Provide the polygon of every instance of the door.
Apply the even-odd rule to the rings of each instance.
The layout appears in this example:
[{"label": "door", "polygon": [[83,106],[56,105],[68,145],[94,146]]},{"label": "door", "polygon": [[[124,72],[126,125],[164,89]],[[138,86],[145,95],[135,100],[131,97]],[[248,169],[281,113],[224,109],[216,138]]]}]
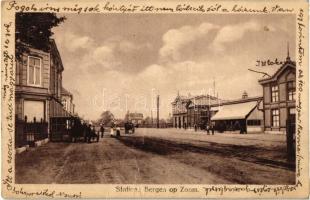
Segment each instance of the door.
[{"label": "door", "polygon": [[286,127],[287,145],[287,158],[289,161],[293,161],[295,160],[296,150],[296,136],[295,131],[296,127],[296,123],[295,108],[289,108],[288,113],[288,118],[286,122]]}]

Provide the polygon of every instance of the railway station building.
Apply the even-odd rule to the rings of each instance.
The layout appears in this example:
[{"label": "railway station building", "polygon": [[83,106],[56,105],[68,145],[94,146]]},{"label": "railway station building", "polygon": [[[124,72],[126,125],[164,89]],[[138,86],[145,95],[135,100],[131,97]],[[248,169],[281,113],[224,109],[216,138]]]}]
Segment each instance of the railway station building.
[{"label": "railway station building", "polygon": [[287,124],[287,120],[290,119],[295,120],[296,94],[296,63],[290,59],[289,55],[288,55],[284,64],[273,74],[269,77],[259,80],[259,82],[263,88],[263,96],[264,124],[264,131],[269,132],[276,133],[274,132],[282,133],[286,133]]}]

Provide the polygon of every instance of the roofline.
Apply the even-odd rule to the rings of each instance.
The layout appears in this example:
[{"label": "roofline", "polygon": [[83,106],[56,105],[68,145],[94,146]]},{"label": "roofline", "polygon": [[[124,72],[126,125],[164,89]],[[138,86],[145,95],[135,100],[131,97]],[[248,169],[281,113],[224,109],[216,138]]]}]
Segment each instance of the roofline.
[{"label": "roofline", "polygon": [[263,97],[261,96],[257,96],[255,97],[249,97],[244,99],[240,99],[228,101],[218,104],[213,104],[209,106],[211,107],[215,107],[225,105],[229,105],[233,104],[244,103],[254,101],[259,101],[263,100]]},{"label": "roofline", "polygon": [[56,44],[55,40],[52,38],[50,40],[51,46],[55,47],[53,48],[55,51],[60,61],[61,65],[61,71],[65,70],[64,69],[61,57]]},{"label": "roofline", "polygon": [[290,67],[296,69],[296,63],[292,61],[286,61],[272,76],[264,79],[263,79],[257,81],[261,84],[267,84],[265,83],[276,81],[277,76],[281,73],[288,67]]}]

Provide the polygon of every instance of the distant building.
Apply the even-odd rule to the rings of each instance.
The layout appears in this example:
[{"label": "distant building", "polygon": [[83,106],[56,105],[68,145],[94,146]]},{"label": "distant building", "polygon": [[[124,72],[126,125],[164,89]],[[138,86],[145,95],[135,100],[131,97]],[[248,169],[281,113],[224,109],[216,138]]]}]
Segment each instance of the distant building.
[{"label": "distant building", "polygon": [[290,60],[289,54],[285,62],[272,76],[259,80],[259,82],[263,88],[263,93],[264,125],[265,123],[264,130],[267,132],[286,132],[286,124],[288,118],[295,119],[296,95],[296,63]]},{"label": "distant building", "polygon": [[172,104],[172,113],[173,127],[177,128],[181,128],[186,126],[187,124],[187,106],[190,101],[190,97],[182,96],[178,93],[177,97],[175,99],[171,104]]},{"label": "distant building", "polygon": [[172,103],[173,119],[173,126],[176,128],[194,128],[196,125],[198,129],[204,129],[209,128],[213,124],[217,130],[222,129],[221,131],[240,131],[242,127],[245,132],[261,132],[263,129],[263,112],[259,105],[262,101],[262,97],[248,97],[248,93],[243,92],[241,99],[233,100],[222,100],[216,97],[210,95],[184,96],[178,95]]},{"label": "distant building", "polygon": [[199,95],[190,99],[187,105],[187,124],[186,126],[190,128],[194,128],[195,125],[201,129],[205,129],[208,124],[210,124],[210,120],[211,114],[210,109],[212,104],[217,104],[220,102],[218,98],[208,95]]},{"label": "distant building", "polygon": [[210,106],[213,104],[219,103],[219,102],[218,98],[208,95],[204,95],[190,96],[192,95],[185,96],[178,95],[176,98],[172,103],[172,113],[173,127],[178,128],[194,128],[195,125],[203,130],[209,122],[210,124]]},{"label": "distant building", "polygon": [[130,113],[128,112],[125,117],[125,121],[131,122],[132,123],[136,125],[136,126],[140,126],[142,124],[143,120],[143,114],[141,113]]},{"label": "distant building", "polygon": [[223,102],[222,105],[218,105],[214,104],[212,105],[211,110],[215,111],[210,119],[215,126],[215,130],[221,131],[238,131],[246,133],[255,132],[262,132],[263,128],[263,112],[260,107],[260,103],[262,102],[262,97],[248,97],[246,92],[244,92],[241,99],[230,101]]},{"label": "distant building", "polygon": [[68,114],[72,115],[76,114],[74,112],[75,106],[73,102],[73,97],[72,93],[69,92],[69,91],[62,87],[62,91],[61,92],[63,108],[68,112]]}]

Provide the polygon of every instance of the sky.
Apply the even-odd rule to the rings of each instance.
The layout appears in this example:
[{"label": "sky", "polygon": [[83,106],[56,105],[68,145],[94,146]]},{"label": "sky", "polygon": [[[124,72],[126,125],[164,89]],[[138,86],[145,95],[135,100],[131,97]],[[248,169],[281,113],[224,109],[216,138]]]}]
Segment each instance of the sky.
[{"label": "sky", "polygon": [[67,21],[53,29],[54,37],[64,65],[63,78],[63,86],[73,94],[77,112],[82,118],[94,120],[99,118],[102,112],[108,110],[112,112],[116,118],[123,118],[127,112],[140,112],[147,116],[156,115],[156,95],[160,96],[160,118],[167,118],[172,112],[171,103],[175,98],[177,94],[186,95],[217,94],[220,99],[236,99],[241,98],[243,92],[247,90],[248,96],[262,96],[262,88],[257,81],[262,78],[261,74],[252,72],[247,69],[270,72],[278,68],[278,65],[266,66],[256,66],[258,60],[285,60],[287,55],[287,47],[289,43],[290,58],[295,61],[295,15],[228,15],[214,14],[210,15],[186,14],[74,14],[66,14]]}]

